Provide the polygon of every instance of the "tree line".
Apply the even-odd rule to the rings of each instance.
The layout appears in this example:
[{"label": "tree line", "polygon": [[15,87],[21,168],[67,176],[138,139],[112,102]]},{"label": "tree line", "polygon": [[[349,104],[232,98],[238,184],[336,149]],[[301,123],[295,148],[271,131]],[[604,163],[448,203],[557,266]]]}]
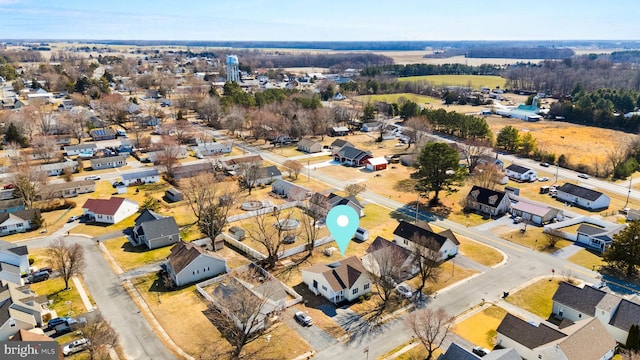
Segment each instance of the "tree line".
[{"label": "tree line", "polygon": [[566,48],[533,47],[473,47],[466,51],[465,56],[469,58],[500,58],[523,59],[564,59],[572,56],[576,53],[572,49]]},{"label": "tree line", "polygon": [[473,66],[462,64],[444,64],[440,65],[432,64],[410,64],[404,65],[390,64],[375,66],[370,66],[363,69],[360,74],[361,76],[372,77],[380,75],[387,75],[397,77],[419,76],[430,75],[500,75],[500,66],[491,64],[484,64],[477,66]]}]

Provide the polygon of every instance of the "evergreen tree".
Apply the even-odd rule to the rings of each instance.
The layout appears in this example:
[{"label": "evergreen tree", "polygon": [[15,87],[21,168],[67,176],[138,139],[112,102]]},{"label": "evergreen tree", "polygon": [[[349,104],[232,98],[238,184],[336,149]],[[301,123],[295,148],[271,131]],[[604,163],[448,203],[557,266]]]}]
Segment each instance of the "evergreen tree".
[{"label": "evergreen tree", "polygon": [[5,133],[5,139],[6,143],[16,143],[23,147],[25,147],[28,145],[26,137],[22,135],[20,131],[16,125],[12,122],[11,122],[8,127]]}]

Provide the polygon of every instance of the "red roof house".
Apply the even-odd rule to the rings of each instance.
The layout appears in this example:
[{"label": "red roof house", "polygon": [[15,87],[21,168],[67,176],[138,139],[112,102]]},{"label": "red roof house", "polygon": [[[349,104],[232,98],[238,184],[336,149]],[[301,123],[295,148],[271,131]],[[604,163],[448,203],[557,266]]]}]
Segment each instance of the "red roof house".
[{"label": "red roof house", "polygon": [[138,211],[138,203],[132,200],[118,197],[112,197],[109,199],[88,199],[83,206],[83,213],[93,221],[101,223],[115,224],[132,215]]}]

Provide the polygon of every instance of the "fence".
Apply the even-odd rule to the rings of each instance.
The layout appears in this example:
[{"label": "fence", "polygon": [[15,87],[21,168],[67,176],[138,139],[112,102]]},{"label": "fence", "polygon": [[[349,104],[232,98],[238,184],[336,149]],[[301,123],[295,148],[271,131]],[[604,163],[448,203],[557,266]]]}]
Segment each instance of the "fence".
[{"label": "fence", "polygon": [[245,253],[246,255],[251,257],[256,260],[262,260],[267,258],[267,256],[248,246],[242,243],[229,235],[225,233],[222,233],[226,242],[232,246]]},{"label": "fence", "polygon": [[[307,250],[307,245],[309,244],[303,244],[298,246],[284,250],[278,257],[279,259],[283,259],[287,257],[292,256],[305,251]],[[334,240],[331,236],[330,236],[317,240],[314,244],[314,248],[321,246]]]}]

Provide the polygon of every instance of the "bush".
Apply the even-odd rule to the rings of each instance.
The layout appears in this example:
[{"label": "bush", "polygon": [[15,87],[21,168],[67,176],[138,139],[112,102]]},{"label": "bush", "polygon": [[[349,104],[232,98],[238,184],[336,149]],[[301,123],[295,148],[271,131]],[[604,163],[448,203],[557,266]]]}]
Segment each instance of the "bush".
[{"label": "bush", "polygon": [[35,260],[34,258],[29,257],[28,260],[30,266],[34,264]]},{"label": "bush", "polygon": [[65,209],[69,209],[74,208],[78,205],[74,202],[66,199],[64,201],[60,202],[60,200],[53,200],[48,202],[41,206],[40,207],[41,212],[47,212]]},{"label": "bush", "polygon": [[364,296],[360,295],[362,296],[359,296],[358,301],[359,299],[359,303],[365,302],[363,301],[365,300]]},{"label": "bush", "polygon": [[364,295],[364,296],[366,300],[369,300],[372,296],[371,292],[369,292]]}]

